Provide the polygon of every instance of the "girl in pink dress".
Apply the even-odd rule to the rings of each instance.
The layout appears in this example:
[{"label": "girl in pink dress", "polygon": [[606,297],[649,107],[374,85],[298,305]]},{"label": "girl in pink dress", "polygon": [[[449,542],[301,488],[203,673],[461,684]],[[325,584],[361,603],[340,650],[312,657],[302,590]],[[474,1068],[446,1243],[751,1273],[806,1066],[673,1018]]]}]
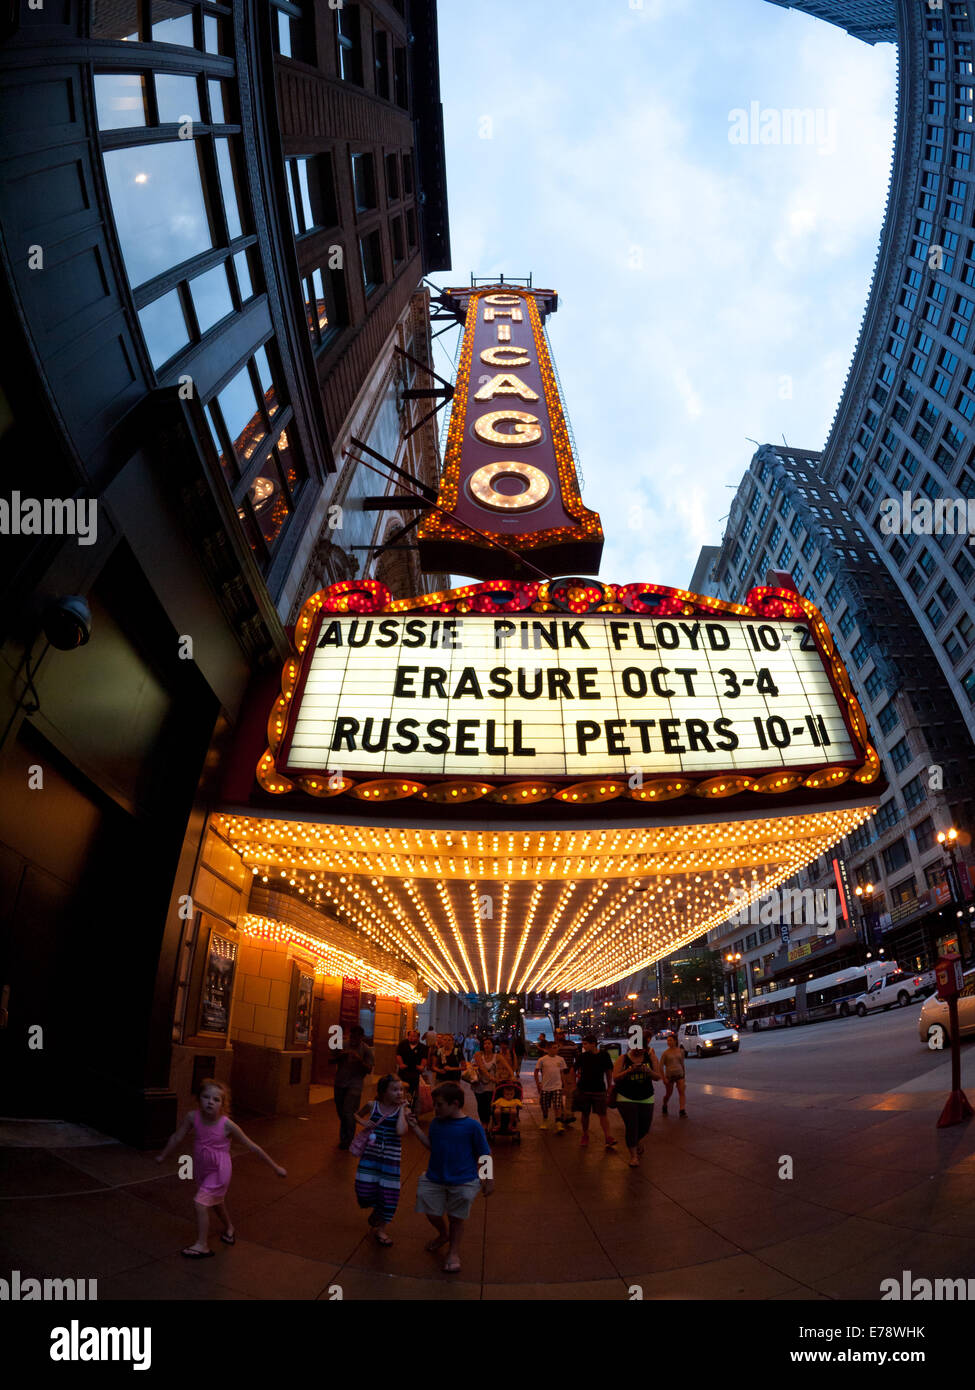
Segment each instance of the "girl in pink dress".
[{"label": "girl in pink dress", "polygon": [[172,1150],[192,1131],[194,1139],[193,1174],[199,1183],[194,1202],[197,1218],[197,1241],[180,1252],[184,1257],[194,1259],[212,1257],[214,1253],[208,1246],[210,1208],[214,1209],[224,1228],[220,1241],[232,1246],[236,1240],[235,1230],[224,1202],[232,1173],[230,1146],[233,1139],[238,1140],[268,1163],[279,1177],[286,1177],[286,1170],[278,1165],[226,1115],[230,1100],[229,1088],[209,1078],[201,1086],[199,1110],[190,1112],[155,1160],[162,1164]]}]

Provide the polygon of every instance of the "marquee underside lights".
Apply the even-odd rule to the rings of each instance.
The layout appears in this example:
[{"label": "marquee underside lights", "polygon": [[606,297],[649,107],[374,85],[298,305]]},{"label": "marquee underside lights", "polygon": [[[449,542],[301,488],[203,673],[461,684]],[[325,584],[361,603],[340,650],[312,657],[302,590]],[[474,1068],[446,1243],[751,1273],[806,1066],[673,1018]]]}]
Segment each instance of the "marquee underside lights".
[{"label": "marquee underside lights", "polygon": [[485,808],[551,801],[572,807],[613,800],[673,812],[709,801],[726,802],[736,815],[773,800],[786,809],[847,801],[861,805],[884,787],[864,719],[828,629],[816,607],[789,589],[754,588],[743,606],[650,584],[615,585],[570,579],[537,584],[498,580],[398,601],[377,581],[345,581],[310,597],[298,618],[294,655],[285,665],[256,779],[273,795],[303,793],[320,800],[350,795],[361,801],[484,802]]},{"label": "marquee underside lights", "polygon": [[[482,576],[522,577],[533,572],[518,557],[524,551],[540,569],[597,571],[604,541],[599,516],[584,506],[579,490],[577,470],[558,386],[542,326],[539,304],[552,303],[552,292],[498,286],[479,290],[461,289],[445,291],[466,319],[448,430],[438,508],[426,512],[417,531],[421,568]],[[492,488],[486,480],[500,450],[520,453],[536,481],[519,495]],[[494,371],[473,376],[475,362]],[[505,473],[516,471],[506,463]]]},{"label": "marquee underside lights", "polygon": [[[850,806],[760,818],[599,828],[489,829],[480,821],[465,828],[460,818],[440,828],[363,824],[334,824],[227,813],[213,816],[214,827],[231,842],[259,883],[286,878],[305,890],[303,901],[360,933],[363,941],[414,965],[427,987],[443,990],[509,993],[540,989],[590,989],[614,982],[688,943],[790,877],[862,823],[874,807]],[[340,973],[324,942],[302,942],[328,973]],[[259,918],[266,930],[294,931]],[[387,977],[376,992],[391,993]]]}]

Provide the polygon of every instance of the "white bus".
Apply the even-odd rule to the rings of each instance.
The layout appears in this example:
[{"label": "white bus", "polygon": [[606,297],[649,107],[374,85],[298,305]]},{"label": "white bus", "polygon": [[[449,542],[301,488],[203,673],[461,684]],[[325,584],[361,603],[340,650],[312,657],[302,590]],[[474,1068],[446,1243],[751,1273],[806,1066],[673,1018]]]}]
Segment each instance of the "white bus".
[{"label": "white bus", "polygon": [[800,981],[755,997],[746,1004],[746,1023],[753,1031],[782,1026],[789,1026],[838,1017],[847,1017],[853,1013],[853,1003],[859,994],[866,992],[877,978],[898,968],[895,962],[880,961],[851,967],[826,975]]}]

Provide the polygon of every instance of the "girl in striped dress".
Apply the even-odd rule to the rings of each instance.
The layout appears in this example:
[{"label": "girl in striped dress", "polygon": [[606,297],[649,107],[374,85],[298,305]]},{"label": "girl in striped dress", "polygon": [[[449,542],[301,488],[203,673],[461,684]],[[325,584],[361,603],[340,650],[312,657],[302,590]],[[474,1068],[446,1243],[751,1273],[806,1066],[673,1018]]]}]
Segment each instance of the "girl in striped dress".
[{"label": "girl in striped dress", "polygon": [[401,1138],[408,1132],[403,1084],[398,1077],[388,1074],[378,1079],[376,1099],[360,1108],[355,1117],[362,1130],[357,1139],[366,1141],[355,1175],[355,1193],[360,1208],[373,1208],[369,1220],[378,1244],[389,1247],[392,1243],[386,1230],[395,1215],[400,1189]]}]

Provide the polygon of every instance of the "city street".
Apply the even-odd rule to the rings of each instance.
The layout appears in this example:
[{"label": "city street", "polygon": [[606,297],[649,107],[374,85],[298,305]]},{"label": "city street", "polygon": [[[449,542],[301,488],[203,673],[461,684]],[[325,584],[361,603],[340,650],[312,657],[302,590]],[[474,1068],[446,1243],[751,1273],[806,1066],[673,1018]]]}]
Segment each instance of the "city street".
[{"label": "city street", "polygon": [[[41,1148],[43,1127],[0,1126],[3,1147],[3,1262],[22,1275],[98,1277],[98,1299],[332,1299],[339,1287],[344,1299],[631,1299],[636,1285],[645,1299],[878,1300],[884,1277],[975,1277],[975,1126],[934,1127],[947,1091],[949,1054],[928,1052],[916,1039],[917,1006],[774,1034],[743,1035],[740,1053],[688,1062],[688,1119],[656,1113],[640,1170],[629,1170],[624,1150],[607,1153],[595,1123],[588,1149],[579,1148],[579,1119],[562,1134],[541,1130],[527,1062],[522,1145],[495,1144],[496,1192],[475,1204],[465,1235],[460,1275],[447,1276],[424,1246],[430,1230],[413,1209],[416,1184],[427,1157],[414,1140],[404,1140],[403,1191],[388,1250],[375,1245],[351,1192],[355,1160],[336,1150],[337,1124],[330,1100],[310,1107],[306,1118],[244,1118],[245,1130],[289,1169],[286,1180],[274,1179],[253,1156],[237,1156],[231,1206],[241,1234],[233,1250],[212,1239],[217,1258],[194,1265],[178,1256],[191,1230],[191,1192],[173,1175],[160,1175],[152,1157],[64,1126]],[[963,1048],[963,1080],[975,1092],[975,1047]]]}]

